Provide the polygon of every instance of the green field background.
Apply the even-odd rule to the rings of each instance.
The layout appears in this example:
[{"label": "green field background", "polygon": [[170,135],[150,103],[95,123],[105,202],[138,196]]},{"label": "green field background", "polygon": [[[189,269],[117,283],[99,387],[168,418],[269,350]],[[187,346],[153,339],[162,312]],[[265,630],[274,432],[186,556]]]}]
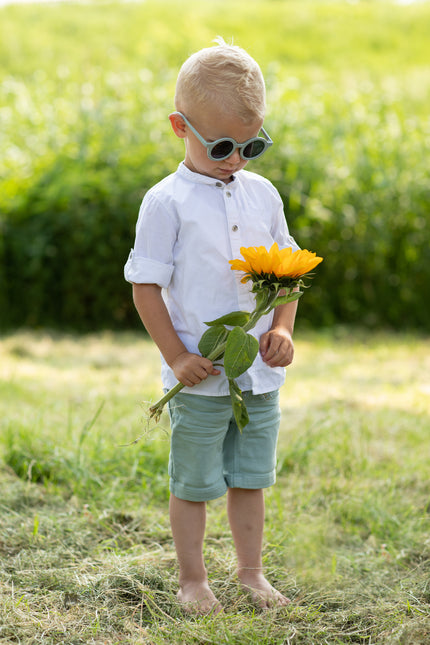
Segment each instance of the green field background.
[{"label": "green field background", "polygon": [[326,258],[300,308],[301,323],[316,326],[350,322],[375,327],[428,329],[430,321],[429,179],[430,3],[349,2],[257,0],[182,2],[148,0],[142,3],[104,3],[7,6],[0,9],[0,327],[48,327],[72,329],[131,328],[139,324],[121,271],[133,239],[139,203],[150,186],[177,167],[183,156],[183,147],[170,130],[167,115],[172,110],[175,80],[180,63],[193,51],[211,44],[217,34],[246,48],[259,62],[266,77],[268,96],[266,127],[275,143],[269,153],[247,167],[267,176],[281,192],[290,229],[302,247],[315,251]]}]

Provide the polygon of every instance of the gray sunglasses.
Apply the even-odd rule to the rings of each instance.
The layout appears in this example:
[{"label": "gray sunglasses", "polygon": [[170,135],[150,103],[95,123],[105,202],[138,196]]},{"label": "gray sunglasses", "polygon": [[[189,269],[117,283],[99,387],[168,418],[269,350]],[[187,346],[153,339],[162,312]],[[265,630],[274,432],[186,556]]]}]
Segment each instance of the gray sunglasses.
[{"label": "gray sunglasses", "polygon": [[182,113],[174,111],[173,115],[179,115],[199,140],[207,148],[207,154],[209,159],[216,161],[224,160],[233,154],[236,149],[239,149],[240,155],[242,159],[247,160],[255,159],[263,154],[273,143],[270,137],[263,127],[260,129],[265,138],[258,137],[254,137],[242,143],[237,143],[234,139],[226,137],[217,140],[213,142],[208,142],[203,138]]}]

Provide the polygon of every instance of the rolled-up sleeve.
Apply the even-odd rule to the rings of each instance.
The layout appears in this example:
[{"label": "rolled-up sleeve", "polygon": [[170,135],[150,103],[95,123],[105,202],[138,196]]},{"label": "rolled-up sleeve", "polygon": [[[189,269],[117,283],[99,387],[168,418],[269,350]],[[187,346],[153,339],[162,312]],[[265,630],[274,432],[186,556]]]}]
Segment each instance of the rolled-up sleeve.
[{"label": "rolled-up sleeve", "polygon": [[173,259],[173,248],[177,234],[174,215],[157,201],[149,192],[142,203],[136,228],[135,244],[124,267],[124,277],[129,283],[146,284],[156,284],[165,289],[170,283],[174,268]]},{"label": "rolled-up sleeve", "polygon": [[130,252],[128,259],[124,267],[124,276],[127,281],[131,283],[152,284],[157,284],[161,287],[165,288],[169,285],[173,271],[173,265],[164,264],[158,261],[136,256],[133,248]]}]

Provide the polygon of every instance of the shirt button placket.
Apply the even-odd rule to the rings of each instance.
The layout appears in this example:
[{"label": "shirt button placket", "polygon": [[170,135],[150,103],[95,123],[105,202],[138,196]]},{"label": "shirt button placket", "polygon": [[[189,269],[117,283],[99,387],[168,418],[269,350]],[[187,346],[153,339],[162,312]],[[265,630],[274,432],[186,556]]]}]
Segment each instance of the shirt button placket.
[{"label": "shirt button placket", "polygon": [[[234,223],[235,216],[231,213],[231,209],[229,204],[228,201],[227,201],[226,205],[227,215],[230,227],[232,232],[234,233],[238,233],[239,229],[238,225],[235,221]],[[232,195],[231,191],[226,191],[225,194],[226,200],[231,200]],[[232,247],[234,246],[232,242]]]},{"label": "shirt button placket", "polygon": [[[224,194],[226,211],[232,255],[233,259],[240,259],[241,257],[240,251],[241,243],[241,233],[239,223],[238,211],[235,205],[234,195],[230,190],[226,190]],[[245,310],[249,308],[247,293],[240,281],[243,275],[239,272],[235,272],[235,280],[237,285],[238,305],[239,308]]]}]

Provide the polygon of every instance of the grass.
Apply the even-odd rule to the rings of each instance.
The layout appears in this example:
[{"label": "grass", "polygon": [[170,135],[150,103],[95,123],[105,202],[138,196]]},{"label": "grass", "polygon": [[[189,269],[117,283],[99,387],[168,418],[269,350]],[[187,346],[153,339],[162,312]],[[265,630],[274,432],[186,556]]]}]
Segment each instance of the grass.
[{"label": "grass", "polygon": [[197,619],[183,616],[176,606],[177,572],[167,513],[167,486],[168,422],[148,434],[145,421],[146,403],[160,395],[158,354],[154,346],[140,334],[106,334],[82,336],[25,332],[4,336],[0,345],[0,483],[0,643],[82,644],[265,644],[428,643],[430,638],[430,501],[428,439],[430,413],[429,338],[379,333],[370,336],[362,331],[338,328],[329,332],[298,332],[295,361],[282,392],[283,417],[280,437],[277,485],[268,491],[264,561],[271,581],[294,600],[289,608],[261,614],[240,594],[235,577],[234,551],[222,499],[209,504],[206,558],[215,590],[226,608],[224,617]]}]

